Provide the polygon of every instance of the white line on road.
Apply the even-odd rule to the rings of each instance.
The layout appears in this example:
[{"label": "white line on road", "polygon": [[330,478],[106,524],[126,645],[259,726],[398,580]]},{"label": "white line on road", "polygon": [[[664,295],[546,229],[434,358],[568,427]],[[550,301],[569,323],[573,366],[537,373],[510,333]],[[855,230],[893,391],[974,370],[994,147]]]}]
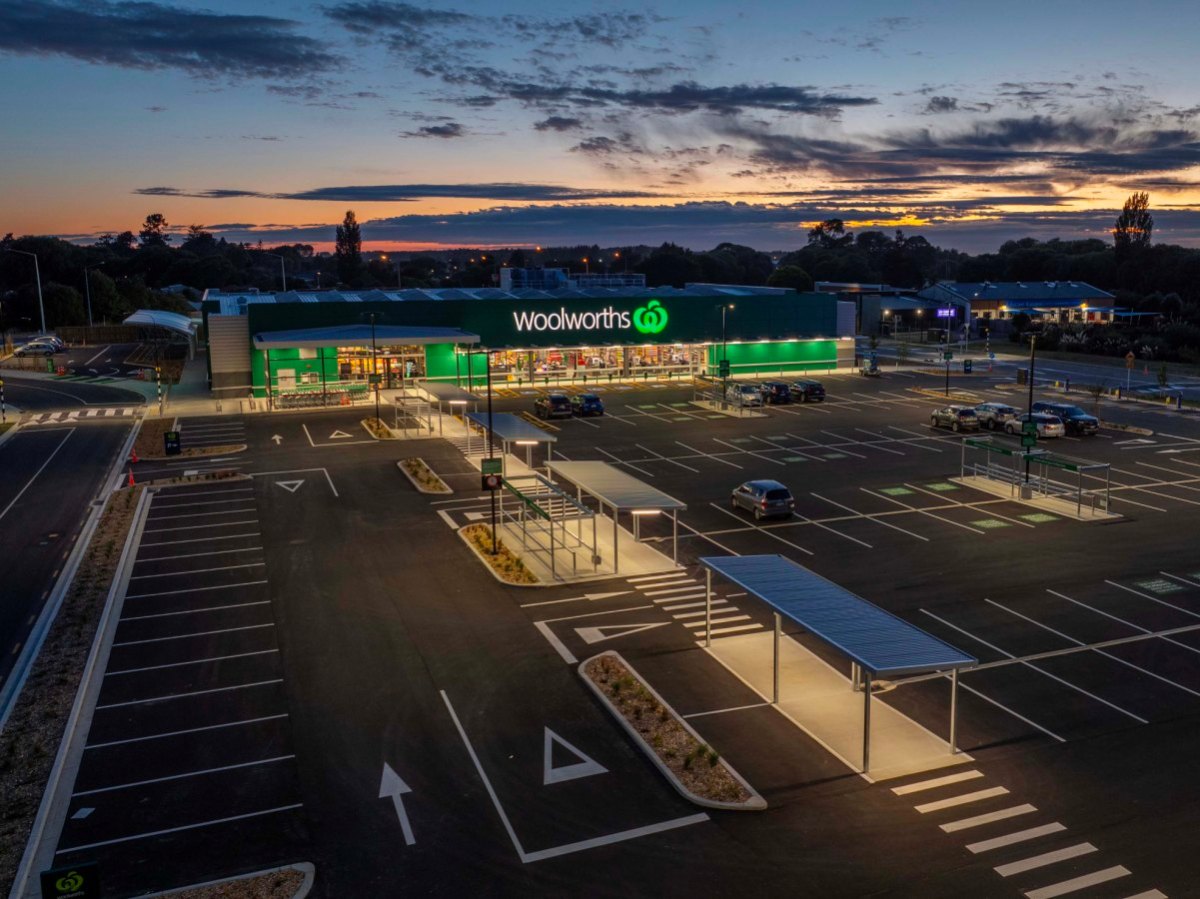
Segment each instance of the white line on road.
[{"label": "white line on road", "polygon": [[132,595],[127,595],[125,599],[139,599],[178,594],[199,592],[211,590],[230,589],[245,586],[268,584],[266,579],[233,584],[210,586],[205,586],[152,593]]},{"label": "white line on road", "polygon": [[[170,572],[131,576],[129,580],[140,579],[182,576],[226,570],[242,569],[256,567],[265,567],[265,562],[255,562],[243,564],[202,569],[175,571]],[[161,561],[158,559],[152,560],[140,560],[143,561]]]},{"label": "white line on road", "polygon": [[100,710],[146,704],[151,703],[231,691],[284,682],[282,678],[276,678],[267,680],[238,685],[175,694],[171,694],[148,698],[101,705],[95,706],[96,710]]},{"label": "white line on road", "polygon": [[134,616],[122,616],[121,622],[157,619],[185,615],[196,614],[263,605],[268,605],[271,600],[256,601],[195,609],[188,609],[169,612]]},{"label": "white line on road", "polygon": [[870,514],[857,511],[850,507],[829,499],[814,492],[810,492],[811,495],[820,500],[878,524],[906,534],[922,541],[929,542],[929,538],[879,519]]},{"label": "white line on road", "polygon": [[[163,533],[176,531],[200,529],[225,527],[254,524],[259,524],[258,518],[234,522],[214,523],[210,524],[190,526],[177,526],[165,528],[144,528],[142,533]],[[151,545],[161,545],[159,544],[148,544]]]},{"label": "white line on road", "polygon": [[84,750],[107,748],[114,746],[173,737],[209,731],[249,725],[289,717],[288,713],[280,713],[271,715],[236,721],[141,736],[85,745]]},{"label": "white line on road", "polygon": [[277,648],[268,649],[199,659],[195,659],[178,662],[112,671],[107,671],[104,676],[109,677],[184,666],[256,656],[280,652]]},{"label": "white line on road", "polygon": [[295,758],[294,754],[275,757],[200,770],[156,778],[81,791],[73,793],[73,797],[85,796],[183,779],[210,774],[256,766],[270,764]]},{"label": "white line on road", "polygon": [[981,790],[915,806],[915,810],[921,814],[925,814],[1008,794],[1008,790],[1001,786]]},{"label": "white line on road", "polygon": [[675,441],[678,445],[698,456],[704,457],[716,462],[738,469],[743,469],[743,466],[737,464],[721,458],[718,455],[705,453],[679,441]]},{"label": "white line on road", "polygon": [[1044,866],[1090,854],[1097,851],[1096,847],[1092,844],[1085,842],[995,867],[996,872],[1003,877],[1007,877]]},{"label": "white line on road", "polygon": [[1052,823],[1018,831],[1001,836],[969,844],[965,848],[975,854],[1001,848],[1056,833],[1065,831],[1066,827],[1057,821]]},{"label": "white line on road", "polygon": [[92,843],[58,849],[55,854],[59,855],[87,850],[119,843],[155,837],[163,835],[227,823],[302,808],[304,803],[295,803],[289,805],[181,826],[106,840]]},{"label": "white line on road", "polygon": [[[1144,634],[1150,634],[1152,631],[1119,617],[1067,596],[1060,592],[1047,588],[1047,592],[1060,598],[1127,626]],[[1174,639],[1168,636],[1159,634],[1158,638],[1200,655],[1200,648],[1195,647]]]},{"label": "white line on road", "polygon": [[688,719],[745,710],[770,706],[773,703],[765,702],[744,705],[714,710],[699,712],[683,715],[683,718]]},{"label": "white line on road", "polygon": [[982,772],[975,770],[966,771],[892,788],[892,792],[896,795],[907,795],[915,792],[919,792],[982,777]]},{"label": "white line on road", "polygon": [[[206,543],[218,540],[240,539],[244,538],[261,537],[261,532],[255,532],[251,533],[215,536],[200,538],[191,538],[180,540],[163,541],[152,543],[140,543],[139,549],[162,546],[185,544],[198,542]],[[152,561],[156,560],[152,557],[145,560]]]},{"label": "white line on road", "polygon": [[229,549],[179,555],[158,557],[140,557],[135,560],[135,565],[150,562],[184,559],[253,551],[260,551],[264,548],[261,546],[255,546],[253,547]]},{"label": "white line on road", "polygon": [[275,626],[273,622],[199,632],[156,638],[114,643],[112,647],[120,647],[162,642],[178,639],[182,639],[258,629],[266,628]]},{"label": "white line on road", "polygon": [[949,833],[984,825],[998,821],[1038,811],[1035,806],[1028,804],[1021,805],[939,825],[944,832]]},{"label": "white line on road", "polygon": [[0,520],[6,515],[21,498],[28,489],[53,459],[65,443],[72,435],[75,431],[75,428],[70,428],[67,433],[55,448],[46,458],[38,469],[10,502],[0,513]]},{"label": "white line on road", "polygon": [[[785,539],[777,535],[772,533],[770,529],[751,524],[749,527],[778,541],[801,551],[810,556],[815,555],[813,551]],[[710,506],[742,523],[743,521],[740,517],[731,511],[716,503],[710,503]]]},{"label": "white line on road", "polygon": [[1027,899],[1052,899],[1093,886],[1111,881],[1132,873],[1121,865],[1105,869],[1045,887],[1025,892]]}]

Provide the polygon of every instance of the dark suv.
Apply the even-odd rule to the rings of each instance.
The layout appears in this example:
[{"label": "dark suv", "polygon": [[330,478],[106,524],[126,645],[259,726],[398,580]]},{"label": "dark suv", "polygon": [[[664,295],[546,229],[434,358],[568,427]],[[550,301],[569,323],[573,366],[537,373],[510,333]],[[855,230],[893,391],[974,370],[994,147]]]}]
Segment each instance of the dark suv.
[{"label": "dark suv", "polygon": [[1073,434],[1087,436],[1093,436],[1097,434],[1099,427],[1099,420],[1095,417],[1088,414],[1078,406],[1062,403],[1039,401],[1032,404],[1032,411],[1036,413],[1043,413],[1055,416],[1061,419],[1068,434]]},{"label": "dark suv", "polygon": [[535,412],[538,417],[544,419],[559,417],[571,417],[573,413],[570,399],[564,394],[550,394],[545,396],[538,397],[535,401]]},{"label": "dark suv", "polygon": [[825,387],[819,382],[814,380],[802,379],[792,383],[790,388],[792,393],[799,396],[801,402],[811,402],[809,401],[822,402],[825,398]]},{"label": "dark suv", "polygon": [[792,402],[791,391],[787,383],[776,381],[768,381],[762,383],[760,387],[764,403],[769,404],[787,404]]},{"label": "dark suv", "polygon": [[591,393],[584,393],[570,396],[570,403],[572,411],[581,417],[595,415],[600,416],[604,415],[604,405],[598,395]]}]

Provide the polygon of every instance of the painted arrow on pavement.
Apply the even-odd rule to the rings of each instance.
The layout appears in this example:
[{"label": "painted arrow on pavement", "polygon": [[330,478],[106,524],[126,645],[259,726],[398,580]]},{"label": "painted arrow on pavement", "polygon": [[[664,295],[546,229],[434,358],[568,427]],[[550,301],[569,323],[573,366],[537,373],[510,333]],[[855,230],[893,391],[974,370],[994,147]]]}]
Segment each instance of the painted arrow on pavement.
[{"label": "painted arrow on pavement", "polygon": [[615,592],[610,592],[590,594],[562,599],[521,604],[521,607],[531,607],[562,603],[578,601],[596,601],[626,595],[634,591],[619,591]]},{"label": "painted arrow on pavement", "polygon": [[282,440],[283,439],[281,435],[275,434],[270,439],[275,442],[277,446],[281,444]]},{"label": "painted arrow on pavement", "polygon": [[391,798],[398,817],[404,839],[406,845],[414,845],[415,839],[402,798],[403,794],[412,793],[411,789],[388,764],[384,763],[379,795],[378,799]]}]

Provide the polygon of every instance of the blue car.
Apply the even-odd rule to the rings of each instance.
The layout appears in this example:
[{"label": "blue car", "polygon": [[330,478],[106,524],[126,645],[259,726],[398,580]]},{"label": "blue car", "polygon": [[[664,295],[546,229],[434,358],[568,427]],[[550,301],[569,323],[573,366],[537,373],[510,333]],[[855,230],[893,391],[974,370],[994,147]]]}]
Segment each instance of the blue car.
[{"label": "blue car", "polygon": [[604,413],[604,404],[597,395],[590,393],[585,393],[571,396],[570,401],[571,410],[574,415],[583,416],[596,415],[601,417]]}]

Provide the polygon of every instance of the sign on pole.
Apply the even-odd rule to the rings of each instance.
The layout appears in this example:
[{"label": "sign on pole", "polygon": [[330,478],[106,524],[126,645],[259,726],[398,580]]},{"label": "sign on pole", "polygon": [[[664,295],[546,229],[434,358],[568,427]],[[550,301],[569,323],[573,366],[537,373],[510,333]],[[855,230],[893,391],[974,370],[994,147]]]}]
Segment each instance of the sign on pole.
[{"label": "sign on pole", "polygon": [[1037,443],[1037,439],[1036,432],[1032,434],[1023,434],[1021,438],[1021,445],[1024,447],[1034,447]]},{"label": "sign on pole", "polygon": [[1135,354],[1131,351],[1126,353],[1125,360],[1127,369],[1133,369],[1136,358]]},{"label": "sign on pole", "polygon": [[950,351],[944,351],[943,356],[944,360],[948,362],[953,359],[953,353]]},{"label": "sign on pole", "polygon": [[500,474],[482,474],[482,484],[481,489],[485,491],[495,491],[500,489],[502,478]]},{"label": "sign on pole", "polygon": [[723,378],[729,377],[730,373],[730,362],[726,359],[719,360],[719,376]]},{"label": "sign on pole", "polygon": [[498,475],[502,473],[502,460],[497,457],[484,458],[481,462],[481,472],[485,475]]},{"label": "sign on pole", "polygon": [[181,454],[181,435],[179,431],[167,431],[163,433],[164,445],[164,453],[169,456]]}]

